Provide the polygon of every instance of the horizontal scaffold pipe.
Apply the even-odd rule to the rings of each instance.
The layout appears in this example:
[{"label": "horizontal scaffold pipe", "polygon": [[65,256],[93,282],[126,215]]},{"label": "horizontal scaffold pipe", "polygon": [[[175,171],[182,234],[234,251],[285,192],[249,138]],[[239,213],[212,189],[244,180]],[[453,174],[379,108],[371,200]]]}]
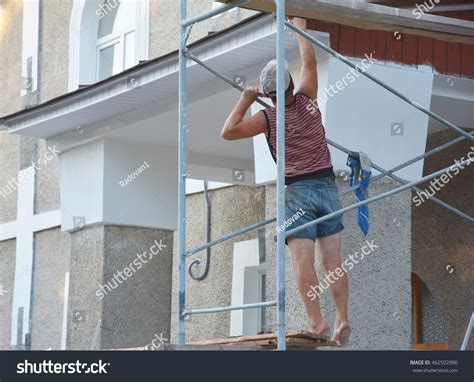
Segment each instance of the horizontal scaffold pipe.
[{"label": "horizontal scaffold pipe", "polygon": [[[419,160],[439,152],[443,149],[445,149],[465,138],[463,137],[458,137],[458,138],[426,153],[401,164],[390,170],[386,170],[374,163],[371,164],[371,167],[382,173],[372,178],[371,182],[373,182],[387,176],[396,181],[402,184],[408,184],[409,182],[399,177],[393,173]],[[469,221],[474,221],[473,217],[443,201],[433,196],[429,200],[436,203],[463,218]],[[348,154],[350,154],[348,150],[336,143],[328,139],[328,144]],[[355,185],[340,192],[339,196],[342,196],[359,188],[361,185]],[[424,192],[416,186],[411,186],[415,191]]]},{"label": "horizontal scaffold pipe", "polygon": [[276,300],[271,301],[256,303],[232,306],[220,307],[210,308],[190,309],[184,310],[184,316],[193,315],[216,313],[226,312],[236,310],[243,310],[248,309],[263,308],[272,306],[276,306],[277,302]]},{"label": "horizontal scaffold pipe", "polygon": [[423,183],[431,179],[448,172],[454,168],[462,168],[461,165],[468,165],[474,162],[474,159],[469,159],[452,165],[443,169],[426,176],[416,181],[414,181],[376,196],[369,198],[365,200],[346,207],[322,217],[285,232],[285,236],[287,237],[292,235],[314,225],[328,220],[334,217],[339,216],[347,212],[370,203],[378,201],[411,188],[416,185]]},{"label": "horizontal scaffold pipe", "polygon": [[[466,138],[463,136],[457,138],[426,153],[421,155],[390,170],[386,171],[377,165],[373,163],[372,167],[383,173],[374,178],[374,180],[387,176],[403,184],[407,184],[407,182],[391,174],[419,160],[441,151],[456,143],[461,141]],[[186,252],[186,256],[191,256],[196,253],[230,239],[272,223],[276,221],[275,217],[240,229],[232,233],[230,233],[208,243],[203,244]],[[230,85],[241,92],[244,87],[242,87],[226,76],[215,70],[188,51],[184,54],[190,59]],[[431,198],[431,200],[446,208],[469,221],[473,221],[472,217],[442,201],[436,198]],[[350,150],[328,139],[328,144],[347,154],[351,151]],[[340,195],[343,195],[358,188],[358,185],[343,191]],[[258,98],[256,102],[265,107],[271,107],[264,101]]]}]

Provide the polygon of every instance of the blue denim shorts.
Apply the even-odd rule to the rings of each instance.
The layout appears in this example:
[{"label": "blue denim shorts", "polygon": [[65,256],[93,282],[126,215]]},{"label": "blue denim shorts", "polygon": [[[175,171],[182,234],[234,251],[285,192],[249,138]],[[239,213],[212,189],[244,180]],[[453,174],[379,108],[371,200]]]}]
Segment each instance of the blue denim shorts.
[{"label": "blue denim shorts", "polygon": [[[327,178],[313,179],[308,179],[292,183],[286,187],[285,199],[286,207],[285,230],[289,230],[297,227],[338,210],[342,208],[335,180],[332,176]],[[308,238],[314,241],[320,237],[330,236],[342,231],[344,227],[342,223],[342,215],[332,218],[323,222],[309,227],[290,236],[300,238]]]}]

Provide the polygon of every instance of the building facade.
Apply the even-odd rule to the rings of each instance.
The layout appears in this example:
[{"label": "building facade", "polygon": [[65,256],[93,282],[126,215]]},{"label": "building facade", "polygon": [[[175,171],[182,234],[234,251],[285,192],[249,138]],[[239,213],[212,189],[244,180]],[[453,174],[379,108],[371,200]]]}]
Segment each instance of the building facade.
[{"label": "building facade", "polygon": [[[33,0],[27,1],[7,0],[0,3],[0,129],[0,349],[110,349],[143,346],[157,337],[176,342],[177,266],[177,82],[178,2],[159,0]],[[357,227],[353,213],[344,215],[343,259],[360,252],[371,242],[373,249],[350,272],[351,349],[409,349],[415,345],[459,347],[474,305],[473,224],[429,201],[416,203],[416,193],[405,192],[370,206],[371,232],[365,238]],[[190,65],[188,84],[189,165],[187,230],[187,249],[275,215],[275,168],[263,137],[236,143],[222,142],[218,132],[239,94],[196,65]],[[373,74],[466,130],[473,129],[474,45],[439,41],[421,36],[366,30],[310,19],[310,32]],[[348,147],[368,153],[375,163],[387,169],[457,137],[360,76],[351,81],[347,67],[318,49],[319,100],[329,138]],[[192,308],[255,302],[276,297],[275,226],[270,225],[264,230],[249,233],[192,256],[188,263],[186,306]],[[259,70],[274,54],[275,30],[273,17],[238,8],[194,26],[189,36],[190,50],[240,84],[257,84]],[[275,312],[271,309],[191,317],[186,323],[187,340],[192,341],[274,330]],[[396,173],[411,181],[474,154],[466,139],[443,153]],[[435,195],[472,216],[474,208],[472,196],[473,167],[467,167]],[[306,329],[305,315],[287,256],[287,319],[289,329]],[[294,35],[287,33],[287,56],[291,74],[298,80],[298,53]],[[331,151],[340,189],[347,186],[345,155]],[[187,1],[190,17],[219,5],[213,1]],[[371,196],[396,187],[396,181],[386,180],[371,184]],[[322,307],[329,320],[334,319],[328,290],[322,294]],[[473,10],[458,15],[458,11],[439,11],[446,16],[474,20]],[[203,192],[202,180],[210,180],[210,192]],[[355,202],[350,193],[343,198],[344,206]],[[319,279],[325,278],[318,261]]]}]

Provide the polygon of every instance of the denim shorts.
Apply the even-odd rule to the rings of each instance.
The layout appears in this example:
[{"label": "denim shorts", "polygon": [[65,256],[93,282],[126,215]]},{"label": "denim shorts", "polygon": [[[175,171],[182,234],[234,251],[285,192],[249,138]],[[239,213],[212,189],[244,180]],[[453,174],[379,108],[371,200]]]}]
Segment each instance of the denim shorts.
[{"label": "denim shorts", "polygon": [[[295,228],[333,212],[342,208],[335,180],[336,179],[332,177],[316,179],[308,179],[292,183],[286,187],[285,198],[286,205],[285,230],[289,230]],[[323,222],[309,227],[290,236],[300,238],[308,238],[314,241],[320,237],[330,236],[342,231],[344,227],[342,223],[342,215],[339,215]]]}]

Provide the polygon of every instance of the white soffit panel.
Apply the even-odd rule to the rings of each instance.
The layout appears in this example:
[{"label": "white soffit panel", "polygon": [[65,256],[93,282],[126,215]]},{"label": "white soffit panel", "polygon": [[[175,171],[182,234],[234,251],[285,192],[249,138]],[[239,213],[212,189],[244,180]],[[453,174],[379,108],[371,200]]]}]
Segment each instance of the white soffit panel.
[{"label": "white soffit panel", "polygon": [[[4,118],[3,122],[11,133],[47,139],[124,114],[151,103],[156,103],[156,115],[176,107],[178,86],[178,55],[176,53],[158,61],[152,65],[141,66],[126,73],[112,77],[99,86],[73,93],[47,105]],[[273,16],[266,16],[240,26],[213,39],[209,39],[190,48],[192,53],[220,72],[235,73],[275,57],[276,28]],[[201,88],[216,77],[191,61],[188,66],[188,92]],[[286,41],[286,51],[297,51],[297,41],[289,35]],[[321,32],[310,32],[316,36]],[[201,98],[207,95],[202,93]]]}]

